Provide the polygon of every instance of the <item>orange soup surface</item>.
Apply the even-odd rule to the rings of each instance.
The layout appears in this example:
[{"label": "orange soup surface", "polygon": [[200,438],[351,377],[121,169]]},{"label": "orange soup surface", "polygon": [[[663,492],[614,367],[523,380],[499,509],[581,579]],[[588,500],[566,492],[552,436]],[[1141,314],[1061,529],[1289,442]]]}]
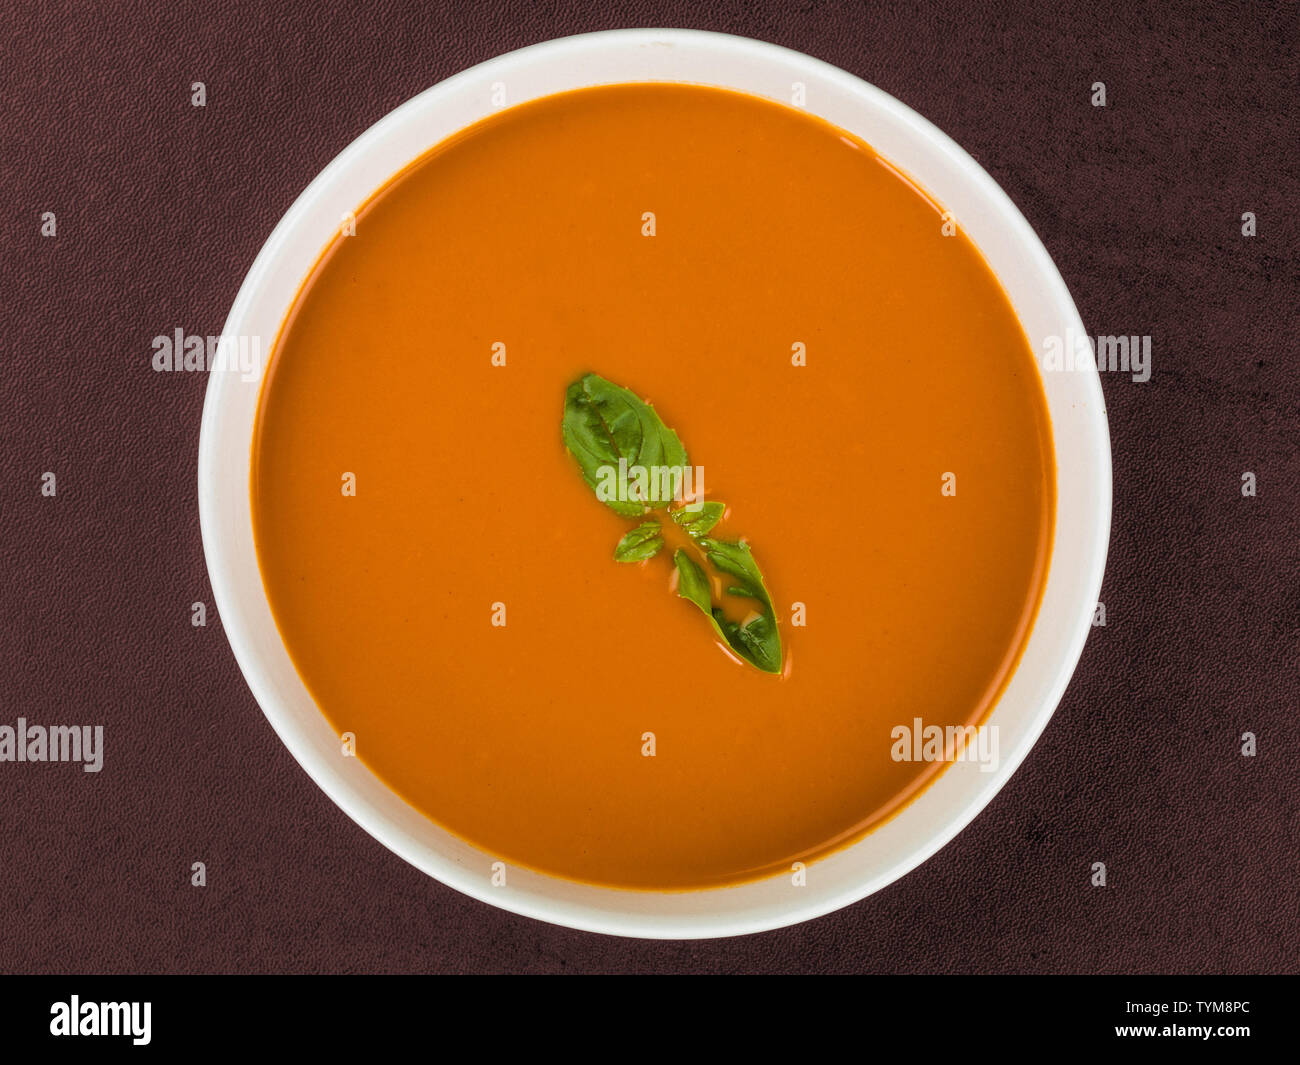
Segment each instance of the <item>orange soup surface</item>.
[{"label": "orange soup surface", "polygon": [[[266,592],[286,647],[321,711],[338,731],[355,733],[357,755],[410,805],[499,860],[586,882],[649,890],[719,886],[787,871],[854,839],[899,809],[942,769],[942,762],[896,760],[896,727],[978,724],[990,710],[1017,660],[1036,610],[1050,555],[1055,470],[1045,401],[1028,341],[997,279],[964,235],[945,235],[941,208],[864,143],[802,112],[746,95],[694,86],[624,85],[565,93],[504,111],[440,145],[394,178],[357,213],[356,234],[336,237],[305,282],[277,341],[259,405],[251,480],[255,537]],[[651,402],[704,474],[704,494],[729,506],[714,535],[751,544],[778,620],[784,670],[768,674],[727,654],[698,607],[677,595],[671,549],[637,565],[614,561],[612,548],[635,524],[598,502],[560,439],[566,387],[591,371]]]}]

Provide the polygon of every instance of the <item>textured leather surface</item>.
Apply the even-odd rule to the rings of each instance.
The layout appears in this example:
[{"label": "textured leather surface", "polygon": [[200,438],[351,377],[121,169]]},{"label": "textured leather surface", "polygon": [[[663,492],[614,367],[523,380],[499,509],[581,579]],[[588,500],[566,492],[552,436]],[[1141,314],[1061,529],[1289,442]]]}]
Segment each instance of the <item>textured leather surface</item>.
[{"label": "textured leather surface", "polygon": [[[24,4],[0,14],[0,359],[0,719],[105,724],[105,770],[0,763],[0,969],[7,971],[1189,971],[1295,970],[1300,959],[1297,634],[1300,629],[1297,335],[1297,8],[1239,3],[1051,5],[1029,0],[980,5],[503,2],[472,10],[426,3],[147,3],[135,5]],[[988,168],[1045,240],[1093,333],[1151,334],[1155,372],[1147,384],[1106,376],[1115,469],[1115,519],[1104,593],[1108,627],[1095,630],[1061,708],[1019,772],[968,829],[921,868],[862,903],[796,929],[693,945],[629,941],[557,929],[470,901],[405,865],[333,807],[280,744],[244,685],[213,609],[206,629],[190,626],[190,603],[211,600],[198,531],[194,467],[205,378],[150,370],[151,338],[176,328],[216,335],[252,257],[298,193],[341,148],[392,108],[445,76],[512,48],[583,30],[676,24],[759,37],[815,55],[870,80],[937,123]],[[190,864],[207,862],[208,887],[189,887]],[[57,212],[57,238],[40,237],[40,213]],[[1088,886],[1094,861],[1107,863],[1108,887]],[[1256,732],[1259,755],[1241,757],[1238,736]],[[189,84],[206,82],[207,107],[191,107]],[[1089,105],[1092,82],[1106,82],[1108,106]],[[1258,497],[1241,496],[1242,472],[1257,473]],[[1257,213],[1258,236],[1242,238],[1242,212]],[[40,495],[45,470],[57,472],[57,497]]]}]

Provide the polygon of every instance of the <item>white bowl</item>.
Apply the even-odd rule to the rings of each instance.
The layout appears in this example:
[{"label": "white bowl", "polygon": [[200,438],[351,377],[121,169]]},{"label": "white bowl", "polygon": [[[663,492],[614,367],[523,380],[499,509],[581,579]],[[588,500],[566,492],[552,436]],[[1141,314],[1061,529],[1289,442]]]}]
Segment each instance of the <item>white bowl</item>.
[{"label": "white bowl", "polygon": [[[443,830],[395,795],[357,759],[341,757],[339,738],[310,698],[281,642],[260,579],[251,524],[249,474],[262,366],[254,381],[229,372],[211,372],[202,420],[198,480],[202,534],[215,600],[238,663],[266,717],[306,772],[351,818],[392,851],[445,884],[492,905],[553,923],[610,934],[680,939],[752,933],[814,918],[861,899],[907,873],[946,844],[991,800],[1026,755],[1060,701],[1088,635],[1103,572],[1111,518],[1110,446],[1097,370],[1042,374],[1055,440],[1058,494],[1052,562],[1040,609],[1019,666],[987,722],[998,726],[1001,760],[996,773],[981,772],[974,761],[956,761],[900,813],[853,844],[809,866],[804,887],[784,875],[728,888],[666,893],[602,889],[511,867],[505,887],[492,886],[493,857]],[[872,85],[805,55],[748,39],[682,30],[626,30],[571,37],[530,47],[481,64],[433,87],[386,116],[342,152],[299,197],[269,238],[246,277],[225,324],[225,337],[258,337],[267,352],[304,277],[347,213],[354,210],[397,171],[443,139],[498,109],[502,91],[509,106],[556,92],[600,84],[643,81],[685,82],[731,88],[790,104],[796,83],[804,85],[805,109],[855,134],[915,179],[954,216],[1000,278],[1036,351],[1043,338],[1085,336],[1076,308],[1044,247],[1011,201],[969,155],[927,121]]]}]

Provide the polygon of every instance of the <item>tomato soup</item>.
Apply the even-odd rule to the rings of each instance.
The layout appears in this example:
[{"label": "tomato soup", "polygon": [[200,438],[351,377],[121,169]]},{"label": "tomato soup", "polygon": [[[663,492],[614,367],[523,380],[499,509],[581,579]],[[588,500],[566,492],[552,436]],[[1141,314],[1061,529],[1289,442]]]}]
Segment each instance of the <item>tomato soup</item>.
[{"label": "tomato soup", "polygon": [[[720,886],[788,871],[855,839],[898,810],[944,768],[908,730],[980,724],[1013,671],[1036,612],[1051,549],[1055,468],[1046,403],[1029,343],[997,278],[939,205],[863,142],[801,111],[744,94],[687,85],[629,84],[564,93],[500,112],[431,150],[372,197],[323,253],[285,320],[261,394],[251,472],[254,531],[264,586],[285,647],[324,716],[355,739],[355,754],[406,802],[496,860],[602,886],[670,890]],[[769,594],[780,647],[775,669],[761,669],[733,654],[681,587],[669,547],[644,561],[616,562],[613,549],[637,523],[598,501],[561,436],[568,388],[592,373],[648,403],[686,448],[698,498],[727,505],[713,536],[751,547]]]}]

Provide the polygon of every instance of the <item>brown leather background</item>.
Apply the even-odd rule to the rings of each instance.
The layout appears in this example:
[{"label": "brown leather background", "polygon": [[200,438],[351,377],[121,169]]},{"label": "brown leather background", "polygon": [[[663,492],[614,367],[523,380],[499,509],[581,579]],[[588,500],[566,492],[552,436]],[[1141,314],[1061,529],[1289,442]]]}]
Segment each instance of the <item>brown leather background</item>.
[{"label": "brown leather background", "polygon": [[[104,723],[105,769],[0,763],[0,969],[5,971],[1190,972],[1295,970],[1300,959],[1299,506],[1297,275],[1297,6],[1242,3],[979,4],[506,2],[462,9],[430,3],[150,3],[24,3],[0,13],[0,722]],[[445,76],[512,48],[584,30],[657,24],[705,28],[768,39],[843,66],[908,103],[964,145],[1009,192],[1053,254],[1092,333],[1151,334],[1155,373],[1146,385],[1106,375],[1115,470],[1115,518],[1104,595],[1109,625],[1094,632],[1064,703],[1018,774],[973,825],[923,867],[863,903],[794,929],[707,943],[640,943],[553,928],[472,902],[405,865],[335,808],[288,755],[248,693],[213,610],[206,629],[190,626],[190,602],[211,602],[197,524],[195,469],[204,377],[152,372],[150,338],[176,329],[216,335],[247,268],[281,214],[333,155],[392,108]],[[208,863],[208,888],[188,886],[194,860]],[[1091,862],[1107,863],[1109,887],[1089,887]],[[39,236],[44,210],[57,212],[58,238]],[[40,474],[56,471],[58,496],[41,498]],[[1241,757],[1238,736],[1256,732],[1259,755]],[[1105,81],[1109,106],[1090,107],[1090,85]],[[207,83],[207,108],[190,106],[193,80]],[[1245,470],[1258,474],[1257,499],[1239,492]],[[1242,238],[1242,212],[1257,213],[1258,236]]]}]

